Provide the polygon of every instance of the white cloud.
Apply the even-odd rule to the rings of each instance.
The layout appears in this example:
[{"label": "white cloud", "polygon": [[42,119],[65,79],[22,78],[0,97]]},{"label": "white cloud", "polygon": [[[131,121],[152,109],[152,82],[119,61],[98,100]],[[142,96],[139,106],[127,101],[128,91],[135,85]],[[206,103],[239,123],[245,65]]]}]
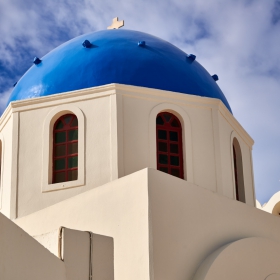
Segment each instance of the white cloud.
[{"label": "white cloud", "polygon": [[7,105],[8,100],[13,88],[10,88],[4,92],[3,91],[0,95],[0,111],[3,112],[6,108],[6,103]]}]

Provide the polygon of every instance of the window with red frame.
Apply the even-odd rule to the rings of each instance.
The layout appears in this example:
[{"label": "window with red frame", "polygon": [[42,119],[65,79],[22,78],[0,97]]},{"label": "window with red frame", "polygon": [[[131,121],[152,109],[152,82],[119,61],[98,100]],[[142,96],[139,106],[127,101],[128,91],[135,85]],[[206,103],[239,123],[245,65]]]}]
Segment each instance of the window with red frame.
[{"label": "window with red frame", "polygon": [[184,179],[183,164],[182,138],[182,129],[181,124],[178,118],[172,114],[167,112],[162,112],[157,115],[156,122],[157,144],[157,169],[164,172],[180,178]]},{"label": "window with red frame", "polygon": [[53,132],[53,177],[52,182],[56,183],[77,180],[78,176],[78,121],[76,116],[72,114],[67,114],[62,116],[55,122]]}]

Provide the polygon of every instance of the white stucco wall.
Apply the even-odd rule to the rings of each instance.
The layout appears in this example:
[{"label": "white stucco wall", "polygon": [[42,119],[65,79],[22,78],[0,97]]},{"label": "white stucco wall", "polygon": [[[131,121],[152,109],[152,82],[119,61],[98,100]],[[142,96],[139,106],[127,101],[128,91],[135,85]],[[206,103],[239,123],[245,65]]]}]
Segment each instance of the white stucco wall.
[{"label": "white stucco wall", "polygon": [[211,280],[222,279],[233,280],[237,279],[274,280],[280,280],[280,270],[278,257],[280,248],[280,243],[266,238],[253,237],[242,239],[225,245],[220,248],[207,257],[200,266],[193,280]]},{"label": "white stucco wall", "polygon": [[242,157],[243,170],[245,193],[246,203],[253,206],[255,205],[255,194],[254,187],[253,168],[251,154],[253,142],[249,135],[241,127],[239,123],[233,118],[228,118],[223,114],[219,112],[219,142],[220,146],[219,155],[221,159],[222,188],[222,194],[230,198],[235,198],[235,191],[234,172],[232,144],[234,138],[237,139],[241,149]]},{"label": "white stucco wall", "polygon": [[[149,178],[150,232],[152,234],[153,262],[154,279],[160,279],[164,280],[173,279],[180,280],[193,279],[196,271],[207,257],[224,245],[244,238],[255,237],[262,237],[270,240],[270,244],[276,243],[278,248],[280,244],[280,239],[279,235],[280,225],[278,218],[253,207],[218,194],[155,170],[149,170]],[[236,249],[235,254],[231,255],[231,259],[237,259],[236,263],[242,264],[240,268],[240,274],[235,274],[230,277],[223,277],[215,279],[264,279],[270,273],[277,272],[273,270],[279,261],[274,261],[276,250],[272,250],[270,256],[266,253],[273,248],[272,244],[265,250],[266,262],[260,262],[257,269],[260,278],[249,277],[235,278],[236,275],[242,275],[243,267],[248,273],[256,263],[255,260],[265,260],[261,257],[252,259],[246,257],[251,254],[261,255],[264,251],[260,248],[266,247],[262,245],[249,247],[254,253],[248,249],[246,254]],[[233,269],[229,259],[224,259],[227,265],[224,269]],[[227,274],[220,265],[218,271],[223,275]],[[265,264],[271,262],[271,267]],[[251,277],[256,274],[252,271]],[[239,270],[238,265],[235,270]]]},{"label": "white stucco wall", "polygon": [[40,244],[20,228],[0,213],[0,278],[4,280],[13,280],[17,279],[28,280],[39,280],[37,279],[46,280],[66,280],[66,273],[64,263],[52,254]]},{"label": "white stucco wall", "polygon": [[148,178],[147,170],[142,170],[138,172],[106,184],[71,198],[27,216],[15,220],[16,225],[17,224],[32,236],[36,236],[53,231],[61,226],[82,231],[91,231],[97,234],[109,237],[113,240],[114,252],[114,279],[130,280],[133,279],[146,280],[150,279],[149,239],[149,221],[148,190],[147,186]]},{"label": "white stucco wall", "polygon": [[[162,111],[168,111],[174,113],[181,121],[183,132],[183,151],[185,175],[187,181],[234,199],[234,178],[233,174],[231,138],[234,132],[241,146],[244,171],[244,177],[246,192],[246,203],[254,206],[254,188],[251,158],[252,139],[234,118],[220,100],[178,93],[124,85],[113,84],[109,85],[15,102],[8,107],[9,114],[1,117],[3,123],[9,118],[17,121],[10,121],[3,127],[3,131],[12,131],[13,138],[4,135],[4,139],[10,146],[5,147],[5,166],[10,166],[9,176],[4,176],[4,183],[7,187],[5,197],[5,211],[10,218],[22,217],[76,195],[147,167],[156,168],[156,141],[155,137],[156,123],[156,115]],[[60,109],[64,113],[79,112],[78,119],[80,119],[79,133],[79,177],[77,181],[54,184],[50,183],[52,165],[51,153],[52,139],[48,135],[52,136],[52,127],[47,124],[52,123],[59,115]],[[81,120],[83,120],[83,130]]]},{"label": "white stucco wall", "polygon": [[[14,217],[20,217],[36,211],[80,193],[108,182],[112,180],[112,172],[111,149],[112,145],[111,132],[111,99],[110,92],[104,91],[101,98],[95,91],[94,96],[88,96],[83,100],[82,96],[74,97],[75,101],[73,105],[73,94],[64,98],[58,95],[48,98],[44,98],[35,100],[27,100],[18,102],[14,111],[18,111],[19,121],[18,133],[19,137],[18,152],[18,159],[13,162],[13,166],[18,167],[17,189],[17,205],[14,205],[16,212]],[[85,138],[84,144],[80,142],[80,145],[85,145],[84,168],[80,166],[79,172],[83,172],[86,177],[83,184],[77,184],[72,188],[68,188],[67,183],[60,190],[47,192],[42,192],[43,178],[43,174],[48,168],[43,160],[43,153],[48,143],[44,137],[44,121],[53,109],[62,107],[65,111],[65,105],[73,106],[77,107],[84,114],[85,129],[83,133]],[[52,144],[52,138],[48,141]]]},{"label": "white stucco wall", "polygon": [[13,186],[15,186],[17,182],[16,173],[16,167],[12,164],[17,158],[17,147],[18,141],[15,127],[17,127],[18,121],[18,114],[11,114],[7,115],[8,111],[7,109],[3,114],[0,120],[0,139],[2,142],[1,168],[0,193],[0,212],[9,217],[11,212],[11,208],[13,208],[12,201],[15,201],[16,197]]},{"label": "white stucco wall", "polygon": [[[254,186],[251,153],[253,142],[251,138],[226,108],[220,100],[178,93],[118,85],[117,88],[118,127],[122,128],[118,131],[119,157],[119,168],[122,169],[122,174],[127,175],[140,169],[148,166],[156,169],[156,160],[150,160],[156,157],[156,141],[155,137],[156,123],[156,115],[154,111],[160,112],[164,111],[168,111],[176,115],[181,121],[183,132],[183,141],[185,172],[186,179],[190,182],[226,196],[235,199],[235,190],[232,147],[233,134],[238,140],[242,149],[243,168],[246,197],[246,202],[250,205],[255,205]],[[186,136],[190,136],[189,144],[186,140]],[[151,112],[153,112],[153,118],[151,118]],[[187,173],[191,170],[191,174]]]},{"label": "white stucco wall", "polygon": [[[62,225],[75,229],[92,231],[96,233],[112,237],[114,242],[114,258],[115,280],[122,279],[162,279],[191,280],[206,258],[224,245],[250,237],[261,237],[269,240],[271,244],[275,242],[278,247],[280,243],[278,218],[253,207],[226,197],[185,181],[152,169],[145,169],[79,195],[15,221],[21,227],[31,235],[36,235],[51,231]],[[255,261],[263,258],[256,258],[252,261],[246,257],[250,250],[243,256],[242,249],[238,255],[238,262],[251,268]],[[268,275],[274,266],[268,266],[263,262],[258,266],[259,276]],[[256,248],[255,254],[262,254],[262,242],[257,242],[258,246],[249,247]],[[268,262],[275,256],[275,252],[270,256],[265,255]],[[275,264],[274,258],[270,264]],[[237,257],[234,253],[231,258]],[[232,269],[230,263],[226,264]]]}]

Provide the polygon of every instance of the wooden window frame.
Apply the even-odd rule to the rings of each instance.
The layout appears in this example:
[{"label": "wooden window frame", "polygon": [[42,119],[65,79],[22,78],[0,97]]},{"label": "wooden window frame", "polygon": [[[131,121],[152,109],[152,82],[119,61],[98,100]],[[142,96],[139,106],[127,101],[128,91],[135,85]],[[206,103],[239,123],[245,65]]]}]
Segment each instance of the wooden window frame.
[{"label": "wooden window frame", "polygon": [[[164,120],[164,125],[156,123],[156,137],[157,165],[157,169],[164,172],[182,179],[184,179],[184,168],[183,153],[182,130],[182,126],[180,121],[174,114],[167,112],[162,112],[157,115],[156,120],[160,117]],[[174,141],[170,139],[170,132],[178,132],[178,140]],[[179,165],[177,166],[171,164],[171,157],[179,157]],[[160,155],[165,155],[168,159],[168,163],[164,164],[160,162]],[[171,144],[178,145],[178,153],[171,153]],[[166,139],[159,139],[159,131],[166,131]],[[167,147],[167,151],[160,151],[159,144],[161,143],[165,143]],[[172,174],[172,170],[176,170],[180,171],[178,175]],[[176,127],[171,125],[174,120],[176,121],[179,126]],[[171,118],[167,121],[165,116],[171,117]],[[167,167],[167,172],[162,170]]]},{"label": "wooden window frame", "polygon": [[[78,178],[78,163],[76,167],[69,168],[68,163],[69,158],[76,157],[77,157],[77,163],[78,161],[78,151],[75,153],[69,153],[69,145],[77,143],[77,151],[78,149],[78,139],[76,140],[69,140],[69,131],[73,131],[77,130],[77,135],[78,133],[78,120],[76,115],[72,114],[69,113],[61,116],[57,119],[54,125],[53,130],[53,142],[52,173],[52,182],[53,184],[71,181],[79,179]],[[65,167],[64,169],[56,170],[55,167],[55,160],[59,160],[60,159],[65,159]],[[56,139],[55,134],[60,132],[65,132],[65,136],[66,136],[65,142],[62,142],[56,143],[55,140]],[[59,156],[55,155],[55,148],[64,145],[65,145],[65,155]],[[56,174],[64,172],[65,174],[65,180],[61,181],[56,181],[55,176]],[[69,174],[74,171],[77,171],[77,177],[75,178],[69,178]],[[56,128],[57,124],[61,121],[62,122],[64,126],[61,128]],[[67,117],[71,117],[71,119],[68,124],[67,122],[66,124],[65,120]],[[77,124],[76,126],[71,126],[71,125],[74,120],[76,120]]]}]

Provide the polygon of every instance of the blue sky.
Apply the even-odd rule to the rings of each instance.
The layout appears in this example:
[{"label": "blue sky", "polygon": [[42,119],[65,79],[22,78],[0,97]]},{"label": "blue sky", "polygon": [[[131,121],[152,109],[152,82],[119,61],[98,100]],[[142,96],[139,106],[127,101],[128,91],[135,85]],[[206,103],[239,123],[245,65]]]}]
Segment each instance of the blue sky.
[{"label": "blue sky", "polygon": [[0,111],[4,110],[7,98],[12,89],[13,84],[17,81],[31,65],[35,56],[41,57],[62,43],[76,36],[89,32],[105,29],[111,24],[111,19],[117,16],[125,21],[125,28],[146,32],[157,36],[169,41],[186,52],[195,54],[199,62],[212,74],[218,74],[219,78],[218,84],[228,99],[235,117],[252,137],[255,141],[253,152],[255,183],[257,198],[262,203],[266,202],[274,193],[280,190],[280,51],[280,0],[274,1],[252,0],[172,0],[144,0],[140,1],[130,0],[121,0],[117,1],[107,0],[78,0],[74,1],[58,0],[39,1],[24,0],[0,0]]}]

